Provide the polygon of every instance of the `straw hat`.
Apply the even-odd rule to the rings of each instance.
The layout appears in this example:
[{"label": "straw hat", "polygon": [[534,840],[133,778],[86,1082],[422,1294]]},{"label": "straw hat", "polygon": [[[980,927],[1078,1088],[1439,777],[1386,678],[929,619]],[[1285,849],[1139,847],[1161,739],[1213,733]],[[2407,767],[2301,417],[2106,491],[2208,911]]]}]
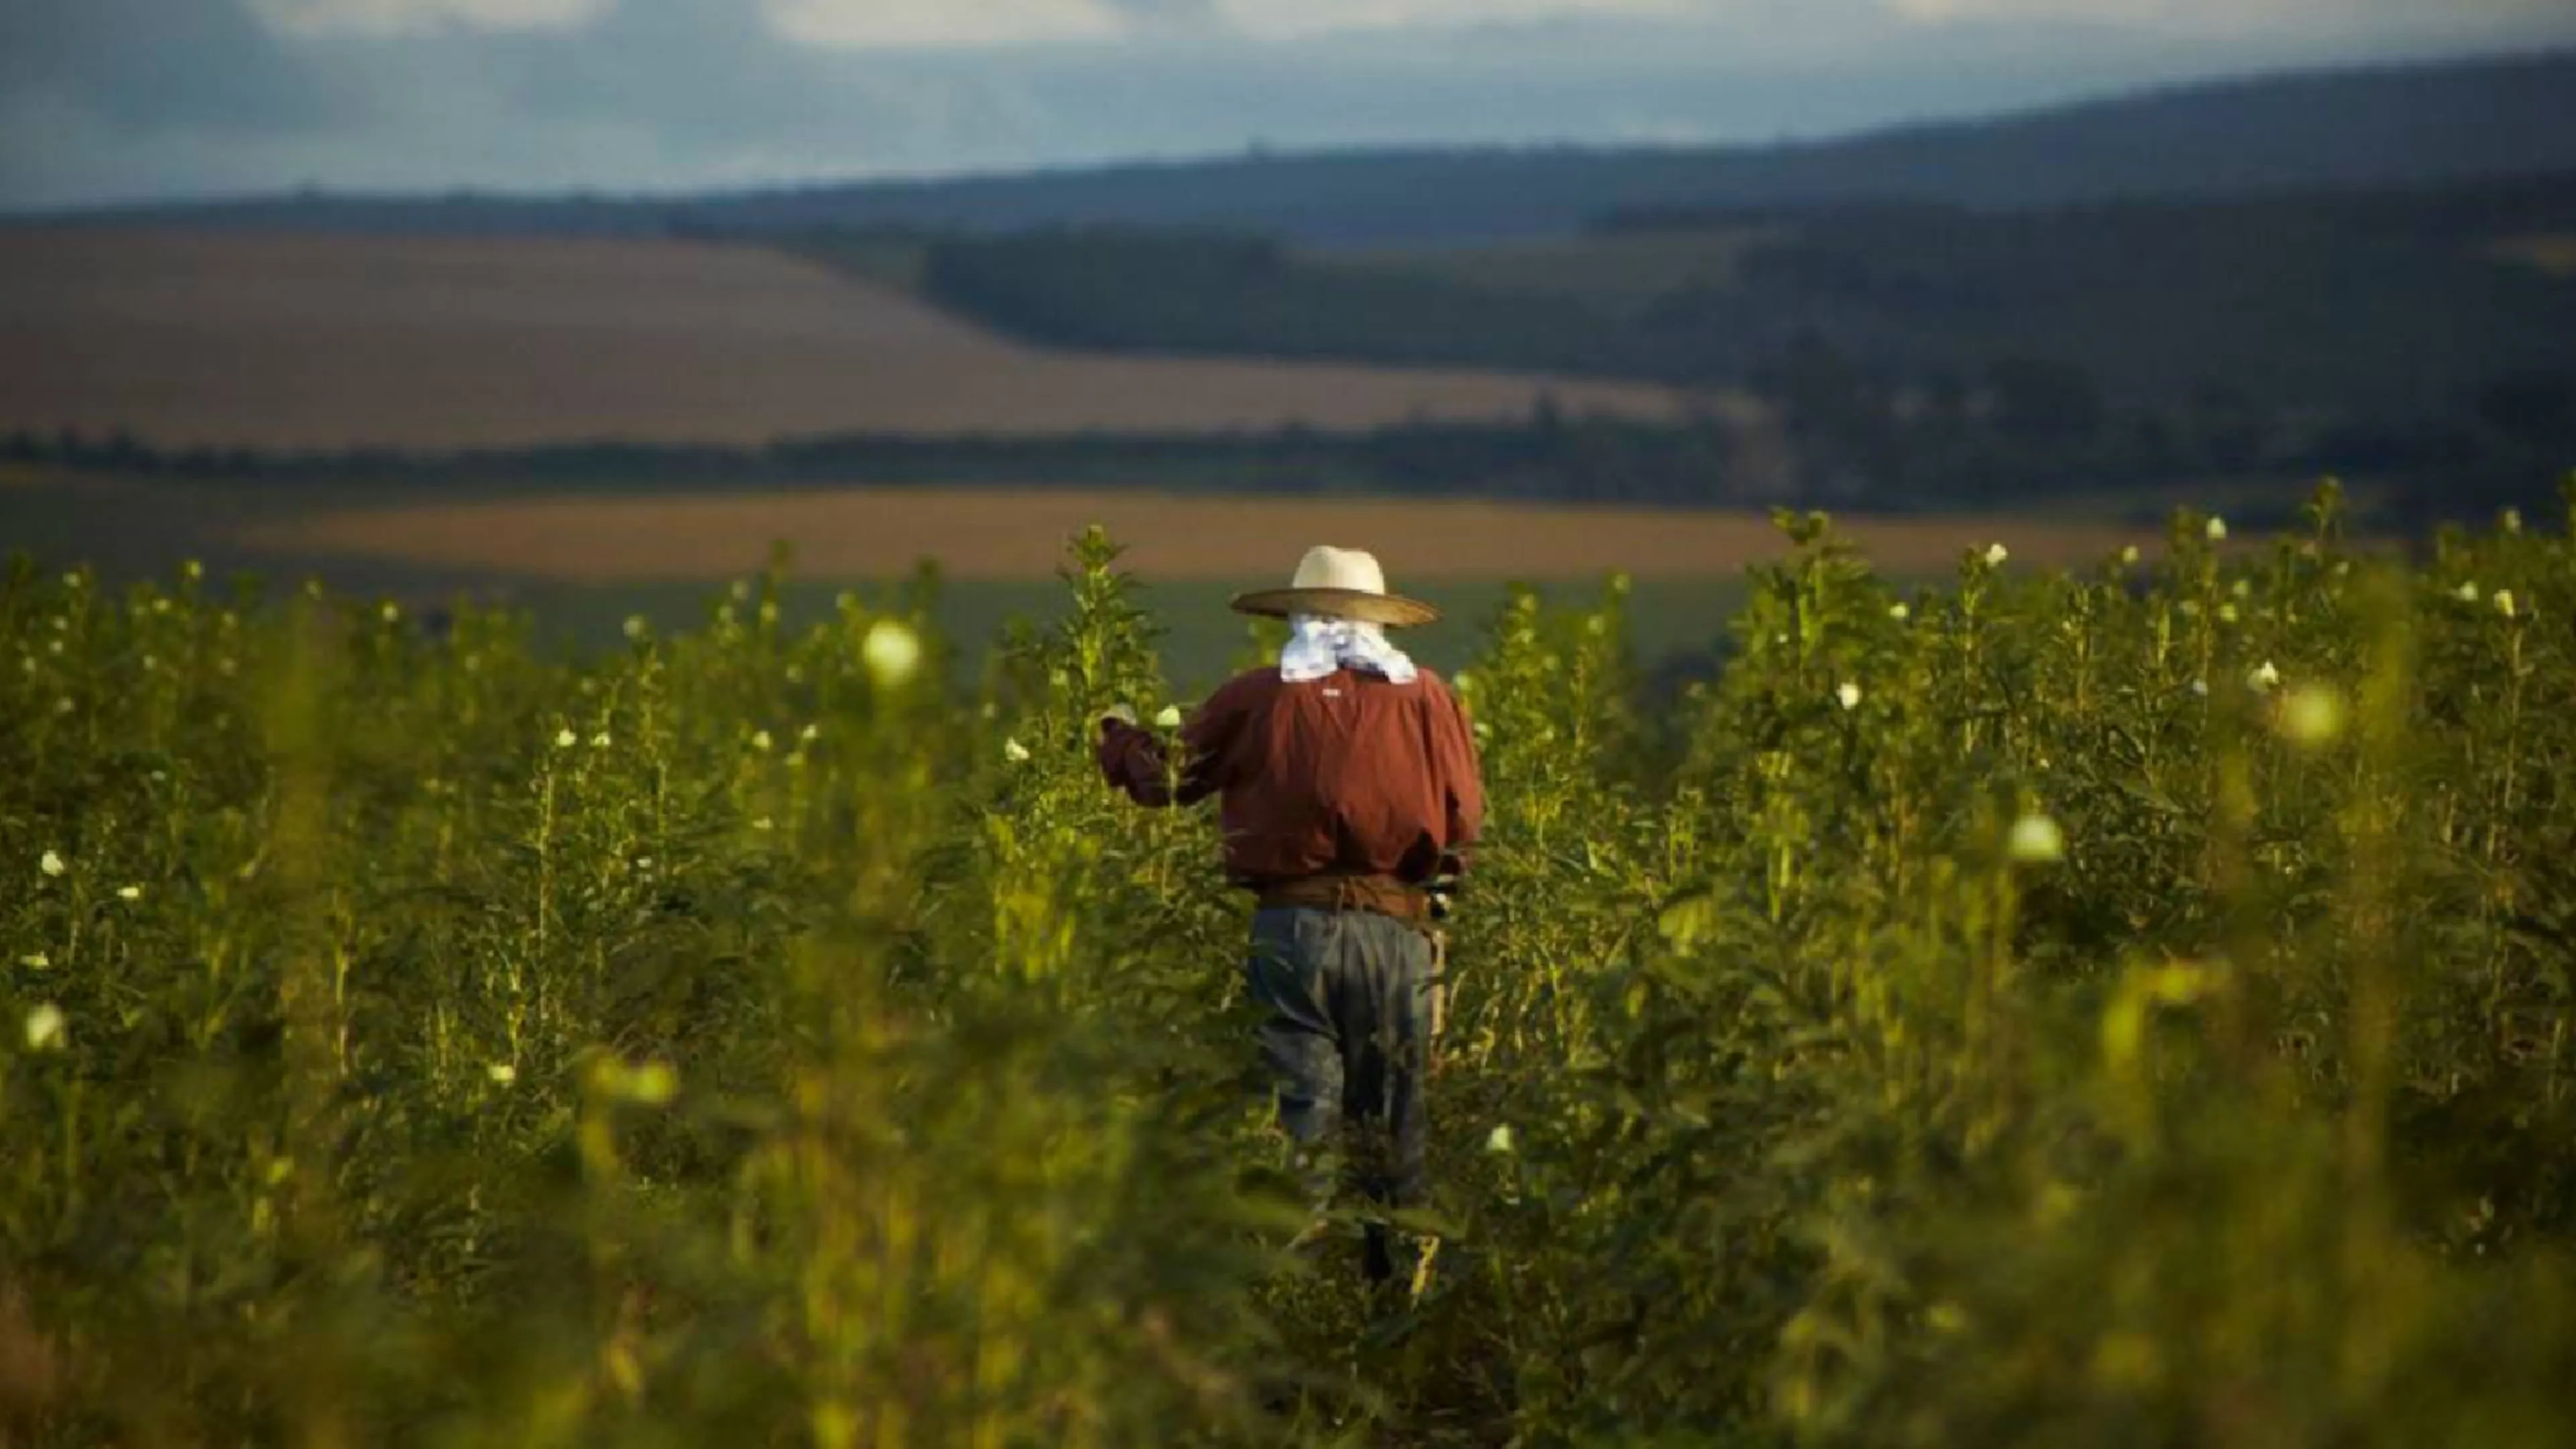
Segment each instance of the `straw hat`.
[{"label": "straw hat", "polygon": [[1239,594],[1231,607],[1243,613],[1275,617],[1304,614],[1348,619],[1391,627],[1412,627],[1436,621],[1440,613],[1433,606],[1387,592],[1384,573],[1376,557],[1364,551],[1319,546],[1308,551],[1297,568],[1290,587]]}]

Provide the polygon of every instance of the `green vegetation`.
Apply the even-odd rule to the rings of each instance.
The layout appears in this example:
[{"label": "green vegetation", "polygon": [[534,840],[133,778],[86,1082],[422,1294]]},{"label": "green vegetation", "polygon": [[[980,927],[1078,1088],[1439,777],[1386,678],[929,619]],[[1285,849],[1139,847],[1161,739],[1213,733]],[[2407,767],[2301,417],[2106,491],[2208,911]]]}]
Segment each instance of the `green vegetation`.
[{"label": "green vegetation", "polygon": [[1793,234],[1794,227],[1777,222],[1730,227],[1706,224],[1653,231],[1505,241],[1475,246],[1350,248],[1313,254],[1340,269],[1377,271],[1471,288],[1490,297],[1546,299],[1578,303],[1594,316],[1637,317],[1676,293],[1733,287],[1738,283],[1743,259],[1759,247]]},{"label": "green vegetation", "polygon": [[[1652,678],[1671,681],[1711,672],[1725,644],[1725,626],[1745,599],[1741,579],[1714,576],[1707,579],[1640,579],[1631,584],[1627,637],[1638,666]],[[658,630],[687,630],[704,621],[704,591],[695,585],[520,586],[512,591],[511,605],[538,623],[531,642],[559,657],[577,656],[615,645],[627,619],[641,615]],[[1176,687],[1194,694],[1215,687],[1239,661],[1244,649],[1243,620],[1226,609],[1235,586],[1193,581],[1137,585],[1135,596],[1157,621],[1156,650],[1163,674]],[[939,637],[959,643],[954,659],[959,680],[971,685],[979,675],[981,646],[1004,638],[1014,625],[1058,626],[1072,606],[1061,583],[1049,580],[943,579],[917,594],[924,619]],[[1487,580],[1431,584],[1446,612],[1442,621],[1406,634],[1405,647],[1423,662],[1444,671],[1466,666],[1474,656],[1487,622],[1521,587]],[[846,589],[788,578],[775,593],[782,628],[798,631],[837,616]],[[1549,585],[1529,591],[1550,607],[1570,608],[1591,590]],[[894,591],[891,584],[858,590],[862,597]]]},{"label": "green vegetation", "polygon": [[[751,447],[595,443],[467,452],[404,452],[386,449],[296,454],[204,449],[162,450],[131,436],[0,434],[0,467],[16,461],[144,480],[256,484],[235,494],[273,508],[429,489],[456,496],[532,487],[553,491],[890,484],[1153,488],[1182,492],[1722,504],[1765,491],[1734,465],[1736,443],[1728,427],[1712,418],[1669,424],[1566,414],[1543,404],[1526,418],[1483,423],[1418,420],[1364,431],[1327,432],[1301,426],[1218,432],[930,436],[868,433],[783,440]],[[1930,494],[1890,506],[1893,512],[1938,507],[1944,500]]]},{"label": "green vegetation", "polygon": [[2576,548],[2562,519],[2446,537],[2415,567],[2345,552],[2330,492],[2299,531],[2236,563],[2212,554],[2219,523],[2183,513],[2162,558],[2040,578],[1975,552],[1949,587],[1896,594],[1810,517],[1783,517],[1799,551],[1753,576],[1726,673],[1656,714],[1632,704],[1625,593],[1579,608],[1502,603],[1465,678],[1496,806],[1490,846],[1452,927],[1460,991],[1437,1085],[1438,1250],[1417,1293],[1370,1301],[1342,1259],[1306,1266],[1279,1251],[1299,1224],[1251,1073],[1236,972],[1245,908],[1216,882],[1207,816],[1134,813],[1098,786],[1085,744],[1105,705],[1165,703],[1149,624],[1099,539],[1076,550],[1063,617],[1013,640],[958,697],[917,595],[789,627],[768,578],[580,663],[532,652],[525,620],[473,614],[430,636],[397,610],[311,593],[263,600],[184,576],[123,591],[19,563],[0,590],[0,1427],[12,1442],[1092,1444],[1377,1443],[2536,1445],[2562,1441],[2576,1322],[2576,1006]]},{"label": "green vegetation", "polygon": [[2575,371],[2576,289],[2496,249],[2576,226],[2576,183],[2562,176],[2421,191],[2295,194],[2213,202],[2130,203],[2032,214],[1890,204],[1777,214],[1662,210],[1610,217],[1591,239],[1391,252],[1297,253],[1269,240],[1215,233],[1069,229],[932,241],[921,275],[925,295],[964,314],[1037,340],[1087,347],[1517,366],[1700,383],[1756,381],[1794,362],[1801,348],[1829,348],[1881,391],[2010,392],[2012,366],[2061,368],[2102,405],[2175,409],[2235,396],[2261,427],[2286,412],[2417,422],[2471,409],[2483,390],[2528,374]]},{"label": "green vegetation", "polygon": [[[2001,213],[1898,203],[1796,211],[1654,209],[1611,216],[1587,239],[1348,252],[1297,251],[1268,238],[1208,232],[1073,228],[929,240],[919,275],[925,297],[1022,338],[1076,348],[1521,368],[1757,393],[1784,422],[1796,498],[1903,508],[2041,496],[2060,489],[2150,486],[2215,475],[2361,475],[2396,484],[2410,525],[2464,504],[2483,515],[2576,457],[2576,284],[2529,259],[2543,240],[2576,227],[2576,183],[2565,175],[2405,191],[2304,193]],[[1646,464],[1608,472],[1639,492],[1588,496],[1685,497],[1662,482],[1670,449],[1644,448]],[[1574,470],[1539,466],[1545,487],[1588,487]],[[1689,448],[1687,428],[1645,431]],[[1544,438],[1530,438],[1521,456],[1544,461]]]}]

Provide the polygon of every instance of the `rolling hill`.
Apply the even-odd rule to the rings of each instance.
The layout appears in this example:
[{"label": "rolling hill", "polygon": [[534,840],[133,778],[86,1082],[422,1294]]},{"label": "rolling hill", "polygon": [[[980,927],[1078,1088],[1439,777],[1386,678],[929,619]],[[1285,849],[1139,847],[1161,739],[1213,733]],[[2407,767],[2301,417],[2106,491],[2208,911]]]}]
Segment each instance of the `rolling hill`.
[{"label": "rolling hill", "polygon": [[2199,84],[1969,122],[1903,127],[1834,140],[1768,146],[1405,150],[1253,156],[958,179],[873,182],[658,198],[296,195],[90,214],[82,219],[267,229],[602,234],[775,233],[889,227],[998,232],[1062,224],[1221,227],[1307,243],[1463,242],[1571,234],[1607,213],[1657,208],[1783,208],[1893,201],[1998,209],[2049,207],[2119,198],[2241,195],[2287,188],[2396,186],[2576,169],[2576,53],[2282,75]]},{"label": "rolling hill", "polygon": [[887,288],[758,247],[655,240],[266,236],[137,230],[0,232],[0,432],[130,432],[163,448],[464,450],[612,440],[635,444],[750,444],[833,432],[1008,435],[1374,427],[1410,419],[1491,420],[1523,417],[1543,394],[1572,411],[1659,419],[1679,405],[1659,387],[1470,370],[1075,355],[1014,343]]}]

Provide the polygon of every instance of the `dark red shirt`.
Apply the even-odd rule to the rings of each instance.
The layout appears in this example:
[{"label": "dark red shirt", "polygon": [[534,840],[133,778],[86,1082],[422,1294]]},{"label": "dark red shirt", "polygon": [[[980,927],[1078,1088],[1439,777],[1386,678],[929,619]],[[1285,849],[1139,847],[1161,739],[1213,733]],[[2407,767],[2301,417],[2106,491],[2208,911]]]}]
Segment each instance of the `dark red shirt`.
[{"label": "dark red shirt", "polygon": [[1103,721],[1098,757],[1107,779],[1143,805],[1191,804],[1218,794],[1229,875],[1248,885],[1327,874],[1384,875],[1417,884],[1464,869],[1467,851],[1481,831],[1484,802],[1473,735],[1464,707],[1443,680],[1425,668],[1407,685],[1350,669],[1311,682],[1285,683],[1274,668],[1242,673],[1216,691],[1180,729],[1177,774],[1156,732],[1114,720]]}]

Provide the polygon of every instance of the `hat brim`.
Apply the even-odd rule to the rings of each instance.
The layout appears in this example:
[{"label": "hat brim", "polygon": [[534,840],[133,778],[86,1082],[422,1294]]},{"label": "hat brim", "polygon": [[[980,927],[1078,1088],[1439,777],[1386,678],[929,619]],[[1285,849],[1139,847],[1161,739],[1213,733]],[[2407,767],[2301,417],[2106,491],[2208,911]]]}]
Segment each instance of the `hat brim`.
[{"label": "hat brim", "polygon": [[1356,620],[1392,628],[1416,627],[1438,621],[1441,613],[1429,604],[1397,595],[1338,588],[1288,588],[1250,592],[1236,596],[1231,605],[1235,611],[1259,616],[1284,618],[1297,613]]}]

